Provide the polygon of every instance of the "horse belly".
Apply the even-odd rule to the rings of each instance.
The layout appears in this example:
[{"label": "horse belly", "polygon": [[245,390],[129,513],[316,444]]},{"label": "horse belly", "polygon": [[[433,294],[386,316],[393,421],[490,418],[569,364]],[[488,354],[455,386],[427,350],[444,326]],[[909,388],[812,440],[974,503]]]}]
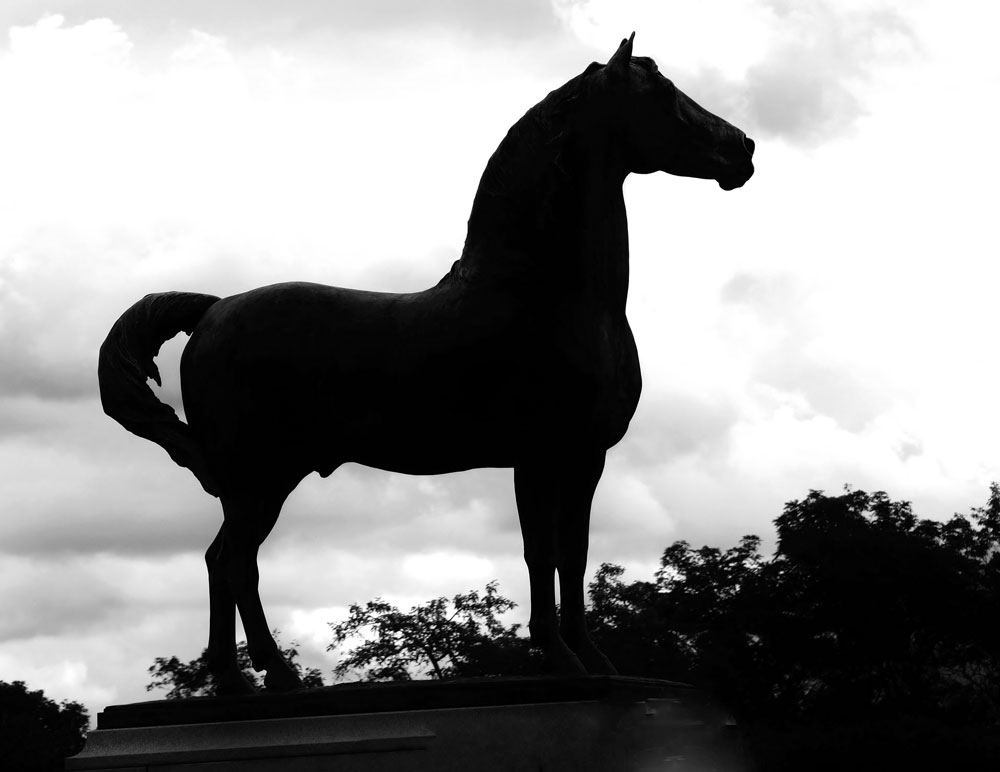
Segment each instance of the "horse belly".
[{"label": "horse belly", "polygon": [[383,379],[346,379],[335,389],[319,433],[326,437],[330,462],[349,461],[391,471],[412,474],[436,474],[482,467],[505,467],[514,465],[518,437],[524,433],[524,418],[529,411],[509,374],[484,383],[482,377],[461,376],[457,367],[443,366],[439,368],[414,368],[406,372],[385,373]]}]

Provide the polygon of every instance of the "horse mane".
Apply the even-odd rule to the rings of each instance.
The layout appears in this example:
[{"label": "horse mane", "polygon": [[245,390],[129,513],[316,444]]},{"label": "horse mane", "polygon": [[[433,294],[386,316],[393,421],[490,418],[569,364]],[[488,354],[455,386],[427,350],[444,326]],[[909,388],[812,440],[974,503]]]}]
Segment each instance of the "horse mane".
[{"label": "horse mane", "polygon": [[[527,203],[535,208],[535,225],[544,229],[554,216],[553,200],[570,181],[570,176],[560,162],[566,149],[572,142],[577,129],[572,120],[578,103],[598,87],[596,79],[587,77],[606,66],[596,62],[590,65],[581,73],[550,93],[525,113],[509,130],[486,165],[474,200],[465,248],[461,256],[441,281],[466,275],[471,268],[472,250],[486,209],[501,199],[511,201],[512,206],[522,207]],[[655,62],[647,57],[632,57],[631,65],[649,72],[657,72]]]},{"label": "horse mane", "polygon": [[568,125],[575,103],[589,90],[586,76],[602,65],[592,64],[588,69],[553,91],[531,108],[511,127],[490,158],[482,174],[469,218],[467,239],[461,256],[441,282],[466,278],[479,262],[477,256],[480,237],[490,238],[488,222],[505,206],[511,211],[528,207],[534,209],[537,224],[544,226],[551,213],[549,201],[558,192],[560,177],[565,181],[566,175],[559,164],[560,155],[571,134]]},{"label": "horse mane", "polygon": [[562,143],[566,138],[566,119],[582,92],[582,74],[548,94],[543,100],[531,108],[510,128],[484,169],[477,195],[500,196],[514,192],[518,182],[524,178],[524,169],[537,173],[546,170],[558,158]]},{"label": "horse mane", "polygon": [[[594,80],[586,77],[606,66],[595,62],[588,66],[582,73],[548,94],[544,99],[530,109],[514,124],[489,160],[482,176],[477,195],[505,195],[512,192],[517,179],[523,178],[523,169],[545,170],[558,160],[562,149],[570,138],[572,131],[568,118],[572,115],[575,103],[589,94],[594,88]],[[658,67],[650,57],[632,57],[631,65],[650,73],[657,73]]]}]

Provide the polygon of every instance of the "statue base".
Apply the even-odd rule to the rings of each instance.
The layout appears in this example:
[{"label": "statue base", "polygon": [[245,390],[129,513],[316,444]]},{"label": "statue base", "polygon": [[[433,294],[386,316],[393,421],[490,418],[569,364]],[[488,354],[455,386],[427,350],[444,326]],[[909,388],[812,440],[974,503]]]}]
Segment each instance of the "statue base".
[{"label": "statue base", "polygon": [[289,693],[149,702],[109,707],[98,716],[97,730],[90,732],[83,751],[65,762],[68,772],[316,772],[323,770],[395,772],[502,771],[634,772],[741,769],[735,726],[702,692],[688,685],[666,681],[612,676],[471,679],[380,684],[347,684]]}]

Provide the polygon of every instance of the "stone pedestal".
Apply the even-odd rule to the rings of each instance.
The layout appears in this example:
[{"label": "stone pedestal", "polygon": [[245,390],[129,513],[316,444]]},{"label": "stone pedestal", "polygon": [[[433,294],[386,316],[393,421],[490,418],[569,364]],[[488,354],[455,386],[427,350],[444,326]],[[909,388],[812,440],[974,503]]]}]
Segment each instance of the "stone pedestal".
[{"label": "stone pedestal", "polygon": [[598,772],[733,771],[741,769],[734,725],[702,693],[684,684],[655,680],[604,676],[483,679],[395,684],[349,684],[285,694],[150,702],[108,707],[100,716],[81,754],[67,760],[67,772],[327,772],[406,772],[493,771]]}]

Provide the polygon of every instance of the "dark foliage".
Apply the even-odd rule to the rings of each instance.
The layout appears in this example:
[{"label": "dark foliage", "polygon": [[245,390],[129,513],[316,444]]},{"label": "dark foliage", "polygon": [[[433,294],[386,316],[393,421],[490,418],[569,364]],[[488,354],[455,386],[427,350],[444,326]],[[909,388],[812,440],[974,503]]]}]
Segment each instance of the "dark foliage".
[{"label": "dark foliage", "polygon": [[[154,680],[145,687],[148,692],[157,689],[168,689],[165,699],[182,699],[199,696],[212,696],[215,692],[215,684],[207,663],[207,649],[197,658],[185,663],[181,662],[176,656],[156,658],[148,671]],[[316,668],[303,669],[296,660],[298,653],[293,644],[290,648],[281,648],[282,655],[296,671],[306,687],[323,686],[322,673]],[[263,690],[263,679],[252,667],[246,641],[237,643],[237,661],[243,674],[256,688]]]},{"label": "dark foliage", "polygon": [[833,717],[851,711],[877,718],[889,715],[945,716],[964,723],[1000,719],[1000,663],[996,644],[997,578],[1000,562],[996,561],[998,492],[993,486],[988,507],[943,523],[914,517],[907,502],[891,502],[885,494],[850,491],[837,498],[814,492],[802,502],[790,502],[777,522],[779,541],[777,555],[769,566],[762,589],[773,590],[793,622],[783,626],[781,639],[765,626],[762,630],[777,646],[780,660],[796,665],[784,687],[786,701],[818,717]]},{"label": "dark foliage", "polygon": [[[997,620],[1000,607],[1000,489],[993,485],[987,506],[944,522],[916,519],[907,502],[894,502],[884,494],[851,490],[832,498],[814,490],[803,500],[789,502],[776,521],[779,547],[771,560],[761,559],[757,537],[747,537],[727,551],[677,542],[665,551],[655,581],[624,584],[620,567],[603,565],[591,586],[591,624],[595,640],[614,661],[630,663],[630,674],[691,680],[710,689],[728,703],[739,718],[762,769],[974,768],[988,760],[1000,763],[1000,743],[994,740],[1000,716],[1000,651]],[[962,746],[944,762],[947,746]]]},{"label": "dark foliage", "polygon": [[[454,596],[452,602],[442,596],[404,612],[379,598],[362,605],[353,604],[347,621],[330,625],[335,639],[327,650],[341,649],[344,653],[334,672],[339,679],[353,672],[360,673],[369,681],[410,681],[418,671],[431,678],[443,678],[525,674],[538,671],[538,661],[530,651],[527,639],[518,635],[519,625],[504,625],[497,617],[515,607],[514,603],[497,592],[497,582],[488,583],[483,594],[475,590]],[[360,640],[352,649],[344,646],[350,640]]]},{"label": "dark foliage", "polygon": [[76,754],[82,749],[89,724],[89,714],[81,704],[71,701],[55,702],[45,697],[41,690],[31,692],[21,680],[8,683],[0,680],[0,768],[6,772],[62,772],[66,758]]}]

